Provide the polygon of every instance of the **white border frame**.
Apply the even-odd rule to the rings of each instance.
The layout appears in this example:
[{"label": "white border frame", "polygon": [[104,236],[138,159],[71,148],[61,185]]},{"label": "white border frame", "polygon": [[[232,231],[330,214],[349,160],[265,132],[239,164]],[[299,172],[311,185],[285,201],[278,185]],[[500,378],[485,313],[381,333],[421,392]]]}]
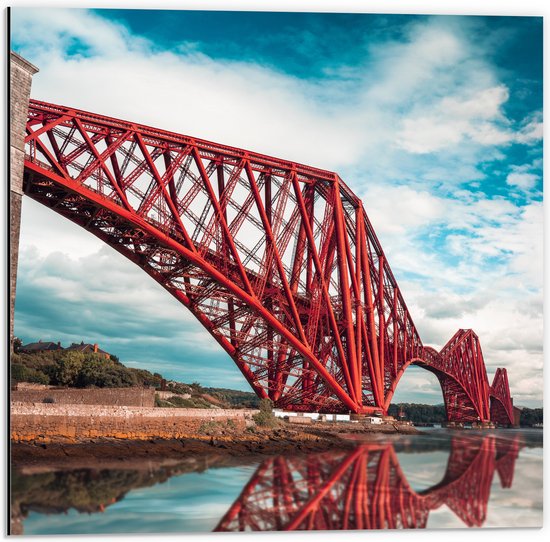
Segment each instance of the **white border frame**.
[{"label": "white border frame", "polygon": [[[472,15],[532,16],[544,16],[544,61],[545,73],[549,55],[546,17],[550,12],[550,2],[546,0],[337,0],[158,0],[96,0],[84,3],[50,0],[46,3],[48,7],[65,7],[177,9],[244,11],[296,11],[407,14]],[[498,536],[501,542],[515,541],[518,537],[526,538],[526,542],[541,542],[549,539],[548,514],[544,514],[546,526],[542,529],[482,529],[431,530],[411,531],[378,531],[338,532],[338,538],[342,537],[347,541],[376,542],[388,542],[396,535],[405,542],[439,542],[443,536],[446,542],[463,542],[466,536],[469,542],[486,542],[489,537]],[[113,538],[122,541],[139,540],[153,536],[167,542],[180,542],[183,535],[188,542],[199,542],[242,539],[248,542],[259,542],[266,541],[289,542],[296,539],[329,542],[335,535],[331,532],[304,533],[219,534],[131,535],[78,536],[77,539],[84,539],[91,542]],[[6,27],[6,7],[46,7],[38,1],[13,0],[9,2],[2,1],[4,30]],[[7,399],[6,394],[7,384],[2,377],[2,397],[1,404],[2,435],[6,436]],[[0,235],[2,250],[6,254],[6,205],[4,201],[0,214]],[[7,39],[3,32],[2,53],[4,71],[3,100],[2,115],[6,110],[6,78]],[[544,242],[545,251],[544,256],[545,283],[549,269],[547,244],[549,223],[545,213]],[[1,164],[6,164],[7,145],[5,123],[0,138]],[[4,514],[7,512],[5,466],[1,471],[2,493],[0,498]],[[550,504],[548,469],[544,469],[544,500]],[[7,324],[0,325],[2,345],[7,344],[6,334]],[[47,536],[48,541],[66,541],[70,539],[65,536]],[[4,261],[2,268],[2,285],[6,284],[7,265]],[[548,327],[545,327],[544,340],[545,353],[549,344]],[[545,288],[544,303],[548,308],[549,294]],[[10,518],[4,515],[4,534]],[[5,351],[2,357],[3,371],[7,362]],[[7,438],[4,448],[4,459],[7,452]],[[547,89],[545,84],[544,100],[546,104]],[[545,390],[548,382],[546,370],[545,375]],[[6,311],[3,309],[1,319],[5,318]],[[545,182],[545,199],[548,192]],[[548,449],[544,454],[548,460]],[[8,177],[4,174],[5,183]]]}]

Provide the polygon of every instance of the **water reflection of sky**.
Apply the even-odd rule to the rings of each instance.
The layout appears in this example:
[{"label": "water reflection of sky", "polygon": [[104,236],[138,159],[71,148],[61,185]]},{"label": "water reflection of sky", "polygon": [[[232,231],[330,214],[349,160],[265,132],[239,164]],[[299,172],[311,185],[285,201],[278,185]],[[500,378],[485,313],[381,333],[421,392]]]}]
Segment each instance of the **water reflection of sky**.
[{"label": "water reflection of sky", "polygon": [[[542,527],[543,501],[543,448],[521,450],[515,465],[514,480],[512,488],[502,490],[498,476],[494,476],[488,505],[487,516],[483,528],[529,527]],[[428,521],[427,528],[435,529],[440,528],[460,528],[465,526],[461,521],[446,505],[431,512]]]},{"label": "water reflection of sky", "polygon": [[[113,533],[212,532],[239,497],[243,489],[255,473],[259,463],[249,465],[229,468],[213,468],[200,473],[177,475],[153,486],[133,489],[120,501],[108,506],[103,513],[83,514],[71,509],[67,514],[45,514],[31,512],[24,522],[24,534],[72,534],[91,533],[100,534]],[[502,488],[500,474],[495,470],[493,474],[486,514],[482,527],[534,527],[542,525],[542,447],[522,447],[513,466],[513,483],[511,488]],[[429,435],[395,444],[397,461],[406,481],[415,492],[425,491],[440,483],[445,478],[449,456],[449,438],[441,439],[441,432]],[[465,528],[465,524],[446,503],[429,512],[426,528]],[[506,438],[513,438],[515,432],[505,433]],[[426,448],[425,443],[433,443],[433,449]],[[478,437],[472,435],[474,444]],[[343,453],[338,461],[347,456]],[[464,509],[469,504],[463,501]]]},{"label": "water reflection of sky", "polygon": [[448,451],[434,451],[436,452],[413,453],[397,453],[400,466],[409,484],[415,491],[419,492],[427,489],[439,483],[444,477],[449,456]]},{"label": "water reflection of sky", "polygon": [[192,473],[172,477],[165,482],[152,487],[133,490],[121,501],[110,505],[103,513],[81,514],[73,509],[66,514],[57,514],[47,515],[31,512],[24,522],[25,534],[72,534],[93,533],[98,534],[139,532],[143,533],[178,532],[211,532],[237,497],[255,470],[257,465],[240,467],[211,469],[201,473]]}]

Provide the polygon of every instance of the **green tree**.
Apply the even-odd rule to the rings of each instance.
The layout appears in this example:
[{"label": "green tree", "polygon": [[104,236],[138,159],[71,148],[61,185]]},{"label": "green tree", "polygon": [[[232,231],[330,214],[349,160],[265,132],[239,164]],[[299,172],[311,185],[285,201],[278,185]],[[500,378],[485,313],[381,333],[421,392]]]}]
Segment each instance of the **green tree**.
[{"label": "green tree", "polygon": [[84,360],[84,354],[77,352],[65,352],[63,356],[57,360],[51,371],[52,380],[56,384],[64,386],[75,386],[78,380],[79,374],[82,368]]},{"label": "green tree", "polygon": [[259,408],[260,412],[254,415],[253,418],[254,421],[257,425],[265,427],[275,427],[278,425],[278,421],[272,411],[273,405],[272,400],[265,398],[260,400]]},{"label": "green tree", "polygon": [[43,384],[49,384],[50,381],[48,376],[44,372],[18,364],[11,364],[11,370],[10,375],[12,382],[27,382]]},{"label": "green tree", "polygon": [[87,387],[91,386],[100,387],[129,387],[137,384],[138,380],[135,374],[128,368],[120,364],[104,358],[95,354],[89,354],[84,357],[82,366],[79,373],[77,383],[78,387]]},{"label": "green tree", "polygon": [[414,423],[443,423],[446,419],[446,414],[444,405],[430,405],[420,404],[401,403],[389,405],[388,414],[397,418],[402,409],[404,411],[405,419],[412,421]]},{"label": "green tree", "polygon": [[106,370],[104,365],[108,362],[104,359],[100,359],[98,355],[87,355],[85,359],[78,376],[78,381],[77,383],[79,387],[88,387],[93,386],[100,387],[104,387],[105,375]]},{"label": "green tree", "polygon": [[531,426],[538,423],[543,423],[543,409],[541,408],[529,409],[531,408],[522,408],[520,416],[520,426]]},{"label": "green tree", "polygon": [[128,369],[135,375],[137,383],[140,385],[147,387],[151,386],[156,388],[160,388],[161,377],[151,373],[151,372],[144,369],[130,368]]}]

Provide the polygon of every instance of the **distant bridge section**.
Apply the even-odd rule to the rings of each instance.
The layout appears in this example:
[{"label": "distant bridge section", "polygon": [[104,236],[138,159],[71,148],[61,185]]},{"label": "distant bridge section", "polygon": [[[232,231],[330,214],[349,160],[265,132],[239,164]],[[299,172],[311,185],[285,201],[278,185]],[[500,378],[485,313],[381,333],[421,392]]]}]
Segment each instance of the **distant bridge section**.
[{"label": "distant bridge section", "polygon": [[506,368],[498,368],[495,374],[492,385],[490,389],[490,417],[493,422],[506,426],[514,425],[514,420],[513,401],[510,395],[510,391]]}]

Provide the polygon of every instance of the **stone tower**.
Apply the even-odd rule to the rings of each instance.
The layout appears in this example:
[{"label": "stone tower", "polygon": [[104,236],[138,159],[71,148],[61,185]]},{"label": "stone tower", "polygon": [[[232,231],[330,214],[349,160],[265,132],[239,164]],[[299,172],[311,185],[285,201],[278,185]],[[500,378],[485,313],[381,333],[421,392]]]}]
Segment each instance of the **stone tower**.
[{"label": "stone tower", "polygon": [[21,209],[23,190],[24,155],[24,141],[32,79],[33,75],[38,72],[37,68],[20,56],[12,51],[10,55],[10,72],[9,89],[10,111],[10,205],[10,348],[13,349],[14,312],[18,261]]}]

